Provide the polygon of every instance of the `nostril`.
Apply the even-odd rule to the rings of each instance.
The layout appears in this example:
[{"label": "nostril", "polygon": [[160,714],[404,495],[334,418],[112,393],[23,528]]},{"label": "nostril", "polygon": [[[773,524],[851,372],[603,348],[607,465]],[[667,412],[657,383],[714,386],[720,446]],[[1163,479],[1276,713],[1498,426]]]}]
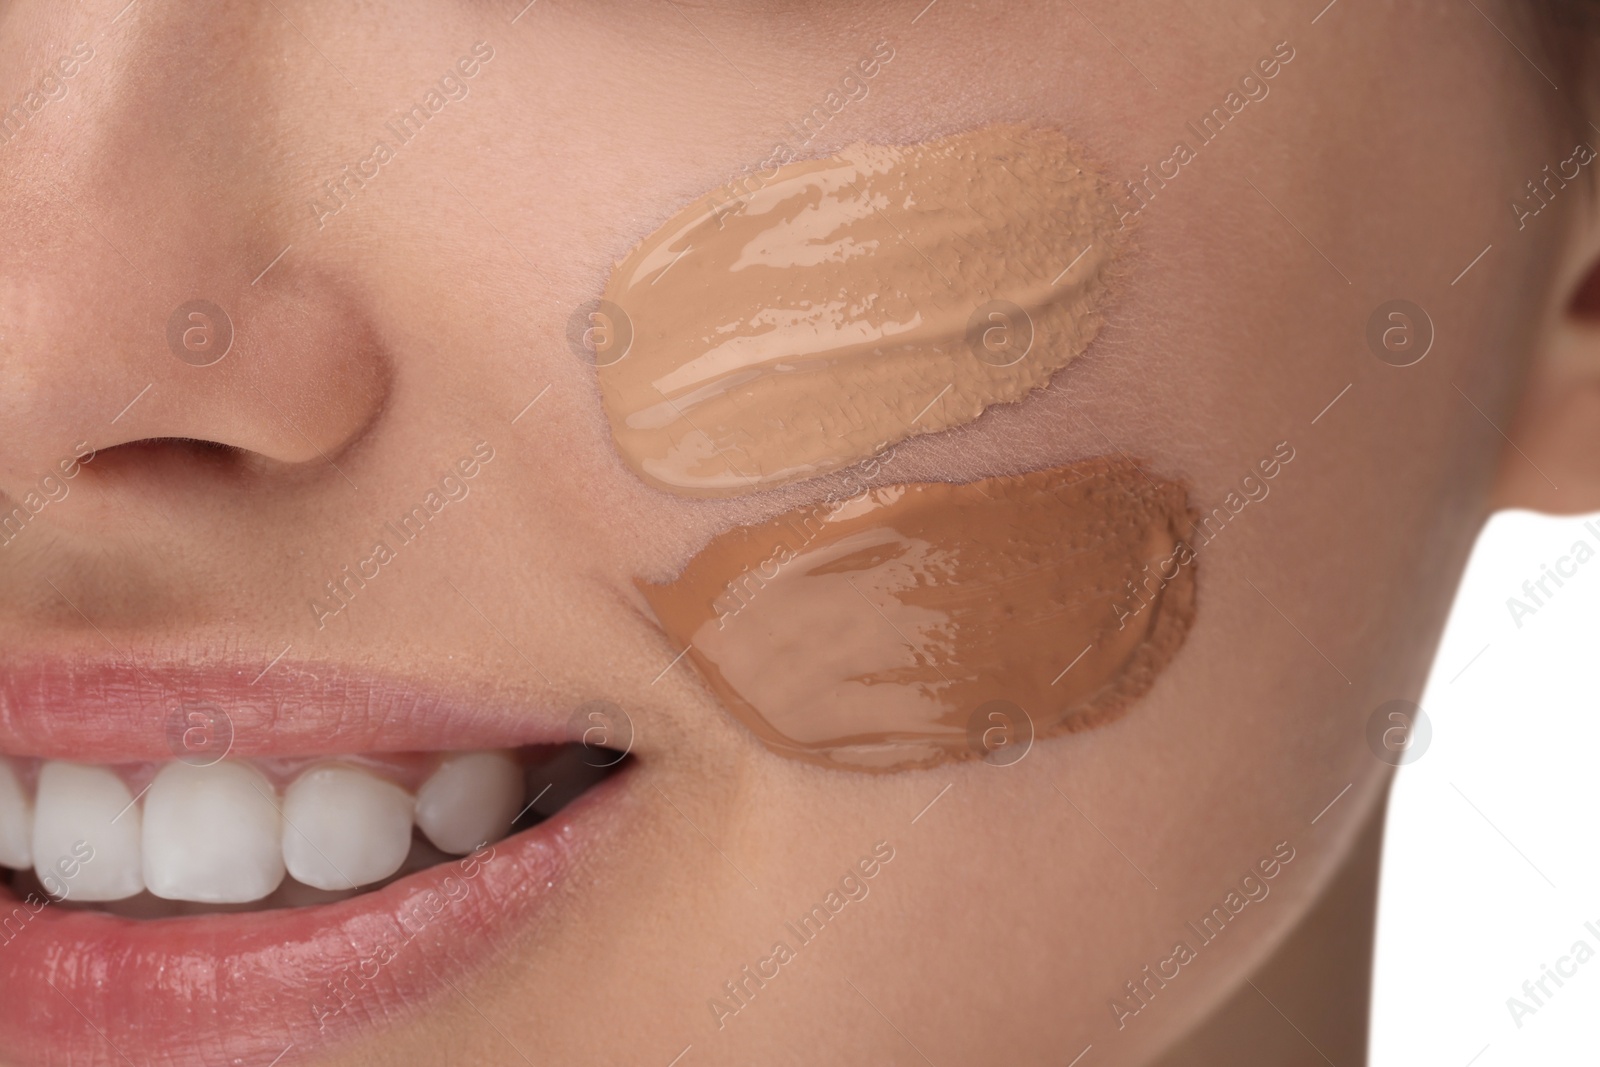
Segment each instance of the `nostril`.
[{"label": "nostril", "polygon": [[1574,318],[1590,324],[1600,323],[1600,265],[1591,270],[1578,287],[1573,296],[1569,305],[1569,314]]},{"label": "nostril", "polygon": [[97,450],[92,461],[84,466],[84,472],[103,484],[113,481],[122,482],[135,475],[151,477],[158,480],[176,476],[202,474],[221,475],[241,472],[251,467],[251,453],[238,447],[214,441],[181,437],[154,437],[119,444]]},{"label": "nostril", "polygon": [[100,455],[104,456],[120,450],[163,451],[182,452],[203,459],[231,458],[242,454],[244,450],[237,447],[214,441],[182,437],[158,437],[129,442],[101,451]]},{"label": "nostril", "polygon": [[121,459],[127,462],[144,460],[153,461],[162,458],[184,459],[214,464],[237,460],[247,453],[243,448],[214,441],[182,437],[157,437],[128,442],[99,450],[96,455],[98,469],[105,469],[107,459]]}]

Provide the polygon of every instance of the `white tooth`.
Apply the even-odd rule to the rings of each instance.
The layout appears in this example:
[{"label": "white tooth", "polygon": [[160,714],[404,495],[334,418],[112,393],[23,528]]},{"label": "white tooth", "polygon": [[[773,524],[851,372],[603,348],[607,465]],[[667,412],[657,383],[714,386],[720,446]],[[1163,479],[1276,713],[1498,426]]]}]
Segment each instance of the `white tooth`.
[{"label": "white tooth", "polygon": [[462,754],[447,758],[421,788],[416,801],[416,824],[433,844],[446,853],[464,854],[506,835],[523,804],[523,773],[520,764],[505,752],[491,751]]},{"label": "white tooth", "polygon": [[34,869],[41,883],[52,895],[85,902],[120,900],[140,893],[144,887],[141,866],[141,812],[121,778],[105,767],[50,761],[41,767],[35,798],[33,832]]},{"label": "white tooth", "polygon": [[399,870],[411,847],[414,800],[405,790],[352,766],[325,765],[305,772],[288,788],[284,803],[283,857],[292,876],[307,885],[324,890],[348,890],[385,879]]},{"label": "white tooth", "polygon": [[164,899],[211,904],[238,904],[258,901],[270,894],[284,878],[281,850],[281,822],[272,785],[257,769],[243,763],[223,762],[201,767],[177,761],[162,768],[144,798],[143,829],[143,877],[151,893]]},{"label": "white tooth", "polygon": [[21,870],[25,870],[32,866],[32,804],[10,762],[0,757],[0,866]]}]

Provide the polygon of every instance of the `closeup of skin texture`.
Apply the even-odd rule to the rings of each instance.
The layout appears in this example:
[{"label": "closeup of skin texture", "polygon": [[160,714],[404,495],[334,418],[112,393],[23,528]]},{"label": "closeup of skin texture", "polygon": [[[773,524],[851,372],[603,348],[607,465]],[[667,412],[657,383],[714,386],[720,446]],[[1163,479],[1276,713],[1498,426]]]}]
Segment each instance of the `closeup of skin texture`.
[{"label": "closeup of skin texture", "polygon": [[[234,754],[291,757],[583,741],[578,710],[604,700],[628,764],[549,823],[537,863],[503,843],[466,882],[492,921],[447,917],[391,966],[351,935],[360,988],[329,1014],[322,962],[304,973],[263,926],[245,950],[223,934],[199,939],[155,979],[127,952],[53,947],[68,909],[0,947],[0,1064],[674,1064],[1361,1064],[1377,857],[1392,762],[1370,725],[1386,702],[1417,699],[1467,551],[1493,508],[1600,509],[1600,334],[1574,298],[1600,249],[1583,72],[1524,3],[1328,4],[747,0],[368,4],[0,1],[0,108],[0,227],[0,490],[7,513],[35,494],[0,546],[0,755],[113,764],[168,759],[168,694],[201,693],[232,716]],[[952,428],[898,442],[878,482],[968,482],[1120,456],[1186,488],[1195,514],[1222,514],[1196,543],[1194,624],[1146,693],[1103,726],[1037,740],[1025,755],[868,774],[782,758],[733,717],[652,614],[639,583],[668,584],[718,535],[856,491],[842,472],[724,498],[691,498],[645,484],[614,446],[593,357],[568,340],[620,261],[687,205],[788,152],[807,160],[856,144],[910,145],[1000,123],[1059,130],[1102,175],[1123,219],[1117,280],[1094,341],[1041,390]],[[426,531],[376,560],[373,541],[433,492]],[[232,334],[221,358],[197,358],[185,329]],[[448,705],[488,738],[467,742],[435,711]],[[832,895],[820,932],[797,938],[794,923]]]}]

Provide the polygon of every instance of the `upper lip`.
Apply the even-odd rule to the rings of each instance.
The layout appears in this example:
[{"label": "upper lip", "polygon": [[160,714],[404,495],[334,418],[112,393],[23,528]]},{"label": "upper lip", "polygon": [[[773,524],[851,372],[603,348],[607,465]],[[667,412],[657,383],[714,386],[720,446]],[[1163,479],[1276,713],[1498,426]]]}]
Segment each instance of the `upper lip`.
[{"label": "upper lip", "polygon": [[188,664],[25,660],[0,666],[0,754],[107,763],[171,760],[184,752],[174,744],[191,723],[222,724],[231,757],[293,757],[350,753],[510,747],[580,741],[584,725],[569,723],[569,710],[538,694],[472,693],[326,664],[280,660],[262,670],[270,655],[250,663]]}]

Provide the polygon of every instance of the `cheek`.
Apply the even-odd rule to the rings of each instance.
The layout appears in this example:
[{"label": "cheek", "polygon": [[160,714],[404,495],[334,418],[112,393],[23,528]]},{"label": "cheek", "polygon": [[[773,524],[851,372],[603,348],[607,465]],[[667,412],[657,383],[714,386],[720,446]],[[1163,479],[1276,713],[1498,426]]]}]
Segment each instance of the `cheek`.
[{"label": "cheek", "polygon": [[[1112,267],[1122,243],[1117,204],[1076,146],[1055,131],[1019,126],[987,126],[934,142],[900,146],[852,146],[833,156],[782,167],[769,179],[749,174],[691,203],[644,241],[615,269],[598,306],[610,333],[593,354],[613,438],[624,460],[648,483],[686,496],[730,496],[816,477],[862,461],[883,445],[968,424],[990,406],[1023,400],[1046,386],[1052,375],[1084,351],[1098,332]],[[898,224],[868,202],[920,207],[897,211]]]},{"label": "cheek", "polygon": [[1171,557],[1192,523],[1183,488],[1123,461],[1089,460],[1073,466],[960,485],[941,483],[886,487],[838,510],[816,505],[716,538],[673,583],[639,585],[674,644],[682,646],[729,709],[776,754],[838,768],[880,773],[965,758],[1008,763],[1023,757],[1035,737],[1108,723],[1136,701],[1181,646],[1195,613],[1195,566],[1180,567],[1169,580],[1153,567]]}]

